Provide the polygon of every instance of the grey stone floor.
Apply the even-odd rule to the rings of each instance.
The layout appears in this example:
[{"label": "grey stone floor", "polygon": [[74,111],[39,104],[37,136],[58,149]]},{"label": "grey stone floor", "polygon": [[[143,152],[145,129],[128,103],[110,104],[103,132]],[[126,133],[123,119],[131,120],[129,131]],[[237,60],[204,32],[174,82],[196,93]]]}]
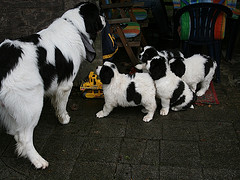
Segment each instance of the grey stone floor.
[{"label": "grey stone floor", "polygon": [[[13,138],[5,133],[3,129],[0,129],[0,179],[56,179],[109,180],[113,179],[120,180],[177,179],[187,180],[214,179],[240,179],[240,87],[240,53],[235,52],[234,57],[231,63],[222,62],[222,82],[218,84],[214,84],[220,103],[219,105],[205,106],[196,106],[194,110],[190,110],[179,112],[170,112],[168,116],[164,117],[160,116],[158,107],[153,120],[148,123],[142,121],[143,113],[141,113],[141,107],[127,108],[116,108],[108,117],[101,119],[97,119],[94,114],[103,108],[104,99],[82,99],[77,90],[73,91],[69,100],[68,109],[71,116],[71,122],[67,125],[62,125],[58,122],[48,99],[45,100],[44,108],[38,125],[35,130],[34,137],[34,143],[36,148],[43,157],[49,161],[50,165],[46,170],[36,170],[27,159],[17,157],[15,153],[15,142]],[[73,112],[70,107],[75,103],[79,108]]]}]

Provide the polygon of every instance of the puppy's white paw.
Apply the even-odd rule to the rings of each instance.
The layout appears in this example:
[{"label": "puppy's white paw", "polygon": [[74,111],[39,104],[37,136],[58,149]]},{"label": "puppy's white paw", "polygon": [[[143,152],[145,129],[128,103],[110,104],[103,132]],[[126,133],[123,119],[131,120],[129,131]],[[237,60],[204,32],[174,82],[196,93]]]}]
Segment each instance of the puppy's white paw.
[{"label": "puppy's white paw", "polygon": [[143,68],[143,64],[138,64],[134,67],[137,69],[142,70]]},{"label": "puppy's white paw", "polygon": [[60,115],[58,115],[58,119],[61,124],[68,124],[70,121],[70,117],[67,112],[65,113],[64,113]]},{"label": "puppy's white paw", "polygon": [[199,96],[203,96],[205,93],[205,91],[201,91],[201,90],[197,92],[196,95]]},{"label": "puppy's white paw", "polygon": [[171,110],[176,111],[180,111],[180,109],[175,107],[171,107]]},{"label": "puppy's white paw", "polygon": [[160,111],[160,115],[164,116],[168,114],[169,110],[169,109],[166,108],[162,108]]},{"label": "puppy's white paw", "polygon": [[146,122],[150,122],[152,119],[152,115],[146,115],[145,117],[144,115],[143,121]]},{"label": "puppy's white paw", "polygon": [[104,116],[104,114],[102,110],[100,111],[97,113],[96,112],[96,117],[101,118],[105,117]]}]

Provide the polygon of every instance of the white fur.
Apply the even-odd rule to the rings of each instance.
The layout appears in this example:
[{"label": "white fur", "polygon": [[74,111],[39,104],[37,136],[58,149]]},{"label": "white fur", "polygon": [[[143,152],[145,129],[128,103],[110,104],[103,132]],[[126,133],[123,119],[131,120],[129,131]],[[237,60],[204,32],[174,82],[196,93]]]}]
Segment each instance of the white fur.
[{"label": "white fur", "polygon": [[[170,106],[170,101],[173,96],[174,90],[178,87],[179,83],[179,82],[183,82],[185,87],[183,92],[179,98],[177,99],[179,99],[183,96],[185,96],[185,101],[178,105],[170,107],[174,111],[179,111],[183,109],[186,105],[190,103],[193,99],[194,98],[193,93],[187,84],[178,77],[173,73],[171,71],[169,66],[167,62],[165,60],[166,70],[166,75],[163,77],[154,81],[156,88],[157,92],[156,90],[157,97],[161,99],[161,103],[162,107],[160,111],[160,115],[166,116],[169,112]],[[144,68],[148,70],[149,71],[151,66],[151,62],[152,60],[146,62],[146,64],[142,64],[142,68]],[[139,65],[138,67],[140,68],[141,66]],[[154,57],[153,59],[156,58],[158,57]]]},{"label": "white fur", "polygon": [[[40,156],[34,147],[33,142],[33,131],[38,122],[42,109],[44,95],[49,96],[56,111],[56,115],[60,123],[65,124],[69,123],[70,117],[66,109],[69,94],[73,85],[73,81],[78,71],[80,65],[83,60],[86,59],[86,52],[82,41],[79,35],[79,32],[84,33],[89,39],[90,35],[86,32],[83,16],[82,18],[79,13],[79,7],[68,11],[60,18],[56,19],[49,27],[37,33],[41,36],[40,43],[36,45],[30,42],[22,42],[19,40],[5,40],[0,46],[9,43],[17,47],[21,47],[23,54],[19,60],[17,66],[12,71],[8,73],[6,78],[1,81],[2,87],[0,90],[0,122],[5,126],[8,133],[14,136],[17,143],[17,152],[19,156],[27,157],[35,167],[45,169],[50,164]],[[55,54],[54,48],[57,47],[66,59],[70,59],[73,63],[73,71],[72,76],[58,84],[57,81],[57,77],[55,77],[48,90],[44,93],[44,86],[42,78],[39,73],[37,56],[38,58],[37,49],[39,45],[47,50],[47,62],[55,66]],[[102,24],[105,25],[104,17],[103,19],[101,16]],[[93,43],[91,39],[89,43]]]},{"label": "white fur", "polygon": [[[210,83],[213,78],[217,64],[214,60],[213,63],[213,67],[211,67],[209,72],[205,77],[205,68],[204,64],[205,64],[207,60],[206,58],[207,56],[196,54],[188,58],[184,58],[184,55],[180,52],[179,51],[179,56],[183,58],[183,62],[185,65],[185,74],[180,78],[184,81],[189,85],[191,89],[195,92],[197,87],[197,84],[201,83],[201,89],[197,91],[196,95],[199,96],[203,96],[209,87]],[[157,53],[158,55],[163,57],[167,60],[169,60],[169,64],[173,63],[175,60],[174,54],[170,51],[164,51],[166,50],[161,51],[157,51],[154,47],[150,46],[145,46],[140,54],[140,58],[141,57],[144,55],[145,51],[149,49],[153,49],[158,52]],[[141,65],[139,65],[139,68],[141,68]],[[135,67],[138,68],[138,66]],[[141,62],[141,58],[140,59]]]},{"label": "white fur", "polygon": [[197,54],[183,60],[186,68],[185,74],[182,76],[182,80],[186,82],[195,93],[198,82],[199,83],[201,83],[201,89],[197,91],[196,95],[199,96],[203,96],[209,87],[210,83],[213,78],[217,65],[215,61],[213,66],[210,70],[206,77],[204,71],[205,71],[205,67],[204,65],[206,61],[206,57],[205,59],[203,55]]},{"label": "white fur", "polygon": [[[117,69],[118,68],[112,68],[113,72],[114,72],[114,76],[111,80],[110,84],[103,84],[103,88],[105,103],[103,108],[104,109],[100,111],[95,115],[99,118],[101,118],[109,115],[109,114],[113,109],[115,107],[120,106],[124,107],[133,106],[137,106],[133,101],[129,102],[127,100],[127,96],[126,91],[130,83],[133,82],[135,83],[135,90],[140,94],[141,94],[142,99],[140,104],[137,105],[143,105],[145,109],[141,111],[148,114],[144,116],[143,121],[148,122],[152,119],[156,108],[156,103],[155,96],[156,92],[153,80],[152,79],[149,75],[148,73],[137,73],[136,72],[135,77],[129,77],[128,75],[124,74],[120,74]],[[112,67],[110,66],[114,63],[106,62],[105,61],[104,65],[105,66]],[[103,66],[99,66],[96,71],[99,76],[101,69]]]}]

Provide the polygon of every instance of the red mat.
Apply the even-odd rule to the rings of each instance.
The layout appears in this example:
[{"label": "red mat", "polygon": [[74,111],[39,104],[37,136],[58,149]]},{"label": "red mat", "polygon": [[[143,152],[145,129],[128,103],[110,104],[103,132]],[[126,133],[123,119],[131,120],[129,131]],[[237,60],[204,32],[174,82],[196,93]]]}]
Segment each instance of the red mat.
[{"label": "red mat", "polygon": [[204,105],[208,105],[219,104],[219,100],[218,100],[216,92],[214,88],[213,82],[211,82],[209,88],[203,96],[197,98],[197,102],[196,100],[195,104],[200,106]]}]

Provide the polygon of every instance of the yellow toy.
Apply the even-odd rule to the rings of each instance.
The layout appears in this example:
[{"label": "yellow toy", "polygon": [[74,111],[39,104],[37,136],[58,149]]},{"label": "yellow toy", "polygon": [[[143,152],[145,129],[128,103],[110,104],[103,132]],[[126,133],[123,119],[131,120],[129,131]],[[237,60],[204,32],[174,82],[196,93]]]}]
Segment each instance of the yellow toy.
[{"label": "yellow toy", "polygon": [[82,82],[80,87],[80,91],[83,91],[83,97],[88,98],[102,98],[104,97],[102,87],[102,83],[95,73],[92,71],[89,73],[88,80],[87,82]]}]

